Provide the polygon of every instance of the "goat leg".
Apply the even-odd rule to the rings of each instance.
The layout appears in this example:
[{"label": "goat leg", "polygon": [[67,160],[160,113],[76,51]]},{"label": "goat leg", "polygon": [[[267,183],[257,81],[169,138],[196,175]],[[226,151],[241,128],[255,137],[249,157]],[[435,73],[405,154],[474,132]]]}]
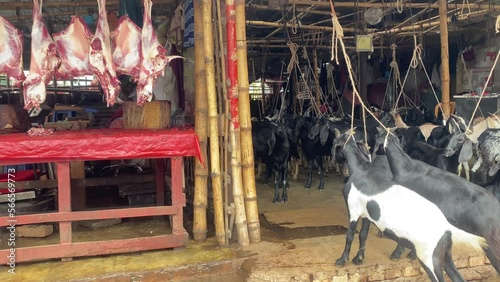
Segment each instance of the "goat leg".
[{"label": "goat leg", "polygon": [[282,169],[281,173],[283,177],[282,186],[283,184],[282,190],[283,188],[281,202],[286,203],[287,203],[288,199],[287,191],[288,187],[287,174],[287,168],[286,166]]},{"label": "goat leg", "polygon": [[280,175],[279,168],[275,173],[274,190],[275,188],[274,195],[273,203],[279,203],[279,197]]},{"label": "goat leg", "polygon": [[271,180],[272,174],[272,164],[271,164],[268,162],[265,163],[266,167],[266,172],[264,178],[264,184],[268,184]]},{"label": "goat leg", "polygon": [[417,258],[416,251],[413,249],[411,249],[407,256],[407,258],[411,260],[415,260]]},{"label": "goat leg", "polygon": [[318,188],[320,191],[324,189],[324,174],[323,157],[319,157],[317,160],[318,164],[318,168],[320,181]]},{"label": "goat leg", "polygon": [[468,162],[464,162],[463,165],[463,167],[465,171],[465,176],[468,181],[470,181],[470,170]]},{"label": "goat leg", "polygon": [[293,180],[297,180],[298,179],[299,167],[299,160],[298,158],[294,158],[294,161],[292,167],[292,176]]},{"label": "goat leg", "polygon": [[357,225],[358,221],[354,221],[350,222],[349,227],[346,234],[346,242],[344,250],[340,258],[336,260],[336,265],[339,266],[344,266],[345,264],[349,259],[349,255],[352,244],[353,238],[354,240],[354,235]]},{"label": "goat leg", "polygon": [[395,261],[400,259],[403,252],[404,252],[405,248],[402,244],[398,242],[398,243],[395,250],[392,253],[390,257],[390,259]]},{"label": "goat leg", "polygon": [[478,154],[478,157],[475,164],[474,165],[471,170],[472,172],[476,172],[479,168],[481,165],[483,161],[482,156],[481,154]]},{"label": "goat leg", "polygon": [[363,262],[364,258],[365,246],[368,235],[369,230],[371,223],[368,218],[363,218],[362,220],[362,224],[361,229],[359,233],[359,249],[357,254],[352,260],[354,264],[359,265]]},{"label": "goat leg", "polygon": [[312,181],[312,177],[313,165],[314,161],[310,159],[308,159],[308,178],[307,182],[305,186],[306,189],[309,189],[311,187]]}]

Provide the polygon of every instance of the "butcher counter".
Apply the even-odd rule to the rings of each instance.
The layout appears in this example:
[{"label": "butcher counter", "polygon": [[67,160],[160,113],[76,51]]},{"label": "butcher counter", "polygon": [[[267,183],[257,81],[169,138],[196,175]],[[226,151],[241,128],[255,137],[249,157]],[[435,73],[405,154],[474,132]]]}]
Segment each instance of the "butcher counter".
[{"label": "butcher counter", "polygon": [[[186,202],[183,187],[183,176],[184,170],[183,157],[194,156],[203,164],[197,137],[192,129],[131,130],[125,129],[92,129],[79,131],[57,131],[49,135],[39,136],[30,136],[24,133],[7,134],[0,137],[0,165],[6,166],[10,165],[54,162],[57,168],[57,188],[58,211],[33,214],[16,214],[0,217],[0,227],[57,222],[59,226],[60,244],[15,248],[15,262],[57,258],[67,258],[170,248],[183,247],[189,238],[183,226],[183,208]],[[156,159],[156,184],[157,206],[84,211],[72,211],[71,198],[70,162],[75,161],[108,160],[138,159],[136,158]],[[76,221],[154,216],[170,216],[172,234],[140,238],[85,242],[72,242],[72,222]],[[171,159],[171,206],[165,206],[164,180],[165,182],[165,158]],[[8,264],[12,249],[0,249],[0,264]],[[15,182],[15,171],[12,176]]]}]

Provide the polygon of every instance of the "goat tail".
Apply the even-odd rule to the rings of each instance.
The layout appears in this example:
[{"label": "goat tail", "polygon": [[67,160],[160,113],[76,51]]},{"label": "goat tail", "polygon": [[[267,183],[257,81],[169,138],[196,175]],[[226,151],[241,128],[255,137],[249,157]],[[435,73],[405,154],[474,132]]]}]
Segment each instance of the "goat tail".
[{"label": "goat tail", "polygon": [[486,255],[497,272],[499,275],[500,273],[500,228],[497,228],[492,231],[492,235],[487,238],[486,238],[488,245],[483,248],[484,251]]},{"label": "goat tail", "polygon": [[466,245],[472,248],[477,251],[482,252],[488,247],[488,240],[483,237],[472,234],[464,231],[453,226],[452,225],[450,229],[452,233],[452,241],[459,244]]}]

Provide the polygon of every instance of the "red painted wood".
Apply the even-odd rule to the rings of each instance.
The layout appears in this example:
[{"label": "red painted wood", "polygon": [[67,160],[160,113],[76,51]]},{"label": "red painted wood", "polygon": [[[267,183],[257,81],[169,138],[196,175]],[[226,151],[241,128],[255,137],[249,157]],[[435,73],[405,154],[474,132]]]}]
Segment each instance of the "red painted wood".
[{"label": "red painted wood", "polygon": [[228,76],[230,84],[228,87],[228,98],[230,102],[231,124],[236,131],[239,127],[238,108],[238,81],[237,54],[236,31],[236,18],[235,7],[234,2],[230,3],[226,2],[226,18],[227,40],[227,62]]},{"label": "red painted wood", "polygon": [[[16,224],[19,225],[52,222],[71,221],[93,220],[98,219],[129,218],[162,215],[169,215],[178,213],[178,208],[173,206],[156,206],[154,207],[128,208],[89,211],[67,212],[44,213],[36,214],[20,215],[16,216]],[[0,217],[0,226],[8,226],[8,217]]]},{"label": "red painted wood", "polygon": [[[165,235],[150,237],[117,240],[105,241],[83,242],[60,245],[51,245],[21,248],[16,248],[16,263],[39,259],[46,259],[66,257],[74,257],[102,255],[133,252],[149,250],[172,248],[184,246],[187,242],[187,234],[179,235]],[[9,249],[0,250],[0,264],[4,266],[7,262],[7,255],[9,255]]]},{"label": "red painted wood", "polygon": [[[71,212],[71,189],[70,166],[70,162],[62,162],[56,165],[57,170],[58,192],[58,208],[59,212]],[[59,223],[60,243],[63,244],[71,243],[72,239],[72,229],[71,222],[68,221]]]},{"label": "red painted wood", "polygon": [[173,232],[173,234],[181,234],[185,232],[183,225],[183,216],[182,207],[186,204],[185,200],[185,196],[183,192],[183,181],[182,177],[183,173],[183,159],[179,157],[175,157],[171,159],[172,188],[172,205],[175,206],[181,207],[180,212],[177,214],[172,216],[171,221]]},{"label": "red painted wood", "polygon": [[[186,203],[183,191],[183,156],[197,156],[203,165],[198,140],[193,130],[86,130],[82,131],[57,131],[52,135],[30,137],[25,134],[11,134],[3,136],[0,140],[0,165],[57,162],[58,206],[59,212],[22,215],[16,216],[16,225],[52,222],[60,222],[60,244],[21,248],[16,248],[16,262],[28,261],[38,259],[61,258],[108,254],[180,247],[187,243],[188,235],[183,226],[183,207]],[[157,191],[159,192],[160,183],[164,181],[164,161],[165,157],[173,157],[172,164],[172,206],[162,206],[71,212],[71,185],[69,161],[78,161],[112,159],[159,158],[157,170]],[[140,216],[171,215],[173,235],[108,241],[71,243],[71,222],[84,220],[139,217]],[[6,264],[9,250],[0,250],[0,264]],[[6,226],[10,224],[7,217],[0,217],[0,226]],[[158,197],[159,201],[164,202],[163,184]]]},{"label": "red painted wood", "polygon": [[165,205],[165,176],[164,178],[165,172],[165,159],[156,159],[156,193],[157,205],[160,206]]},{"label": "red painted wood", "polygon": [[79,161],[144,158],[148,159],[178,156],[197,156],[204,165],[200,151],[198,138],[193,130],[179,130],[169,129],[153,130],[103,129],[91,129],[76,131],[56,131],[53,135],[41,136],[29,136],[24,133],[4,134],[0,141],[0,165],[8,165],[34,163]]}]

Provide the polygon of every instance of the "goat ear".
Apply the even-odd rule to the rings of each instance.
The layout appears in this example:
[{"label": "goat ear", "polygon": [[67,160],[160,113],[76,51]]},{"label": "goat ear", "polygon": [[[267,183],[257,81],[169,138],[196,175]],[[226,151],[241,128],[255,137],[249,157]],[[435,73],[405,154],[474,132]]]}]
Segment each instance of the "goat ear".
[{"label": "goat ear", "polygon": [[320,133],[319,135],[320,143],[323,147],[325,145],[328,139],[329,133],[329,129],[327,125],[321,125],[320,128]]},{"label": "goat ear", "polygon": [[268,155],[271,155],[274,149],[276,142],[275,129],[273,129],[273,130],[268,141]]},{"label": "goat ear", "polygon": [[341,134],[341,132],[336,128],[334,128],[335,139],[336,138],[338,138]]},{"label": "goat ear", "polygon": [[472,158],[473,154],[473,150],[472,141],[468,139],[467,139],[462,146],[461,150],[459,154],[459,160],[458,158],[459,163],[465,162],[470,160]]},{"label": "goat ear", "polygon": [[497,156],[494,161],[494,163],[490,168],[488,172],[488,175],[491,177],[495,176],[498,171],[499,171],[500,167],[500,156]]}]

